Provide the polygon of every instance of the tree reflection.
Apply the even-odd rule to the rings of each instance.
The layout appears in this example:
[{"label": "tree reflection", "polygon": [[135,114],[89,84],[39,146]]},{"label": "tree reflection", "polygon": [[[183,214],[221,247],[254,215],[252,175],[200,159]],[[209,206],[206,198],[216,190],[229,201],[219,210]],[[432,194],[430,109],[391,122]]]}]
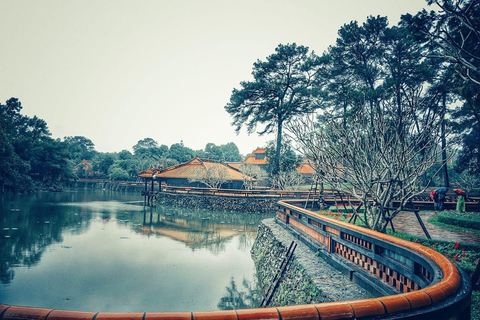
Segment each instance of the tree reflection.
[{"label": "tree reflection", "polygon": [[3,195],[0,204],[0,281],[4,284],[8,284],[14,279],[15,273],[12,267],[23,266],[30,267],[36,265],[40,260],[47,247],[55,243],[63,242],[63,233],[66,228],[74,233],[80,232],[88,227],[89,218],[81,210],[76,210],[72,207],[62,207],[46,204],[40,204],[28,201],[34,198],[26,198],[21,202],[14,203],[11,198]]},{"label": "tree reflection", "polygon": [[244,278],[242,284],[243,289],[238,287],[232,276],[231,280],[230,285],[225,288],[227,292],[225,296],[221,298],[219,303],[217,304],[217,308],[221,310],[243,309],[250,308],[255,308],[259,307],[263,297],[261,289],[256,280],[250,283]]}]

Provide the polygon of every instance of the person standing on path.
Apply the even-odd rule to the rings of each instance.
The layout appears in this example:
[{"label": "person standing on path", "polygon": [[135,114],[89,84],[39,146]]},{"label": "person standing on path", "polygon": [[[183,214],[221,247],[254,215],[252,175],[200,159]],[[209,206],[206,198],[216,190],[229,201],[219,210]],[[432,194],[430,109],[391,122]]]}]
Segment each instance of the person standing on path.
[{"label": "person standing on path", "polygon": [[436,193],[438,194],[438,211],[443,211],[444,205],[444,203],[446,199],[446,194],[449,188],[443,187],[436,189]]},{"label": "person standing on path", "polygon": [[438,195],[437,190],[432,190],[432,192],[430,194],[430,198],[433,200],[434,204],[434,210],[437,211],[438,211]]},{"label": "person standing on path", "polygon": [[464,213],[465,211],[465,203],[466,193],[464,190],[458,189],[454,189],[454,190],[457,194],[457,204],[456,209],[458,213]]}]

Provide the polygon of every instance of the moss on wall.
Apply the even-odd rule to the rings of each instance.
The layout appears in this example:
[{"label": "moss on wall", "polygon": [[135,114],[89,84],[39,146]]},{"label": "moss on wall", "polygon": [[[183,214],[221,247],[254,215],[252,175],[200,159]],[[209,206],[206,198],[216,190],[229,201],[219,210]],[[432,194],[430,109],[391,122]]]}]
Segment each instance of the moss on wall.
[{"label": "moss on wall", "polygon": [[351,281],[342,273],[323,260],[308,247],[275,222],[274,219],[264,219],[259,226],[256,239],[252,248],[251,254],[256,267],[259,283],[265,294],[273,280],[290,245],[291,241],[295,241],[297,245],[296,249],[268,306],[294,305],[371,298],[371,294],[357,284]]},{"label": "moss on wall", "polygon": [[[329,300],[306,273],[304,269],[299,263],[294,255],[290,261],[274,294],[268,306],[295,305],[329,301]],[[257,271],[257,276],[264,293],[266,293],[280,266],[283,259],[289,249],[276,239],[271,230],[264,223],[260,224],[256,239],[252,249],[252,255]]]}]

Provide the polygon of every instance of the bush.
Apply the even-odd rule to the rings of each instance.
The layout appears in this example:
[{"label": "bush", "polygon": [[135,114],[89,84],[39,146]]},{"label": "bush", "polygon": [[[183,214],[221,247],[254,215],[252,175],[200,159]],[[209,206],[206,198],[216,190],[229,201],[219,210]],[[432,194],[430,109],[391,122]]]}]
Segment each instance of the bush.
[{"label": "bush", "polygon": [[480,216],[475,214],[460,214],[454,211],[445,211],[439,213],[437,217],[437,221],[445,224],[457,226],[465,228],[480,230]]},{"label": "bush", "polygon": [[114,180],[125,181],[129,179],[129,175],[127,171],[118,167],[113,168],[109,169],[109,179]]}]

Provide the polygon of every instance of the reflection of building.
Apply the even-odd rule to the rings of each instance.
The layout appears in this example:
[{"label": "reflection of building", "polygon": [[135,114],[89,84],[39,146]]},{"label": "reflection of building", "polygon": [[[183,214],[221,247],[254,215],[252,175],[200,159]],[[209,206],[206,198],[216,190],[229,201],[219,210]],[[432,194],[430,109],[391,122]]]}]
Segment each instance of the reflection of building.
[{"label": "reflection of building", "polygon": [[200,221],[169,217],[161,217],[158,222],[150,224],[146,224],[137,228],[138,231],[144,234],[150,235],[154,234],[164,236],[182,242],[192,249],[203,248],[212,248],[217,247],[233,237],[239,235],[244,235],[253,239],[257,230],[257,225],[242,226],[225,223],[226,224],[212,222],[205,220]]},{"label": "reflection of building", "polygon": [[221,185],[221,188],[235,189],[239,189],[243,188],[243,177],[241,172],[236,168],[226,163],[210,160],[201,159],[195,156],[195,158],[187,162],[164,169],[159,170],[153,169],[148,169],[140,172],[139,177],[149,180],[154,179],[160,182],[164,182],[168,185],[173,186],[201,187],[205,187],[205,185],[199,182],[189,182],[189,179],[198,173],[199,169],[203,169],[208,170],[217,165],[222,166],[226,175],[225,179],[229,181]]}]

